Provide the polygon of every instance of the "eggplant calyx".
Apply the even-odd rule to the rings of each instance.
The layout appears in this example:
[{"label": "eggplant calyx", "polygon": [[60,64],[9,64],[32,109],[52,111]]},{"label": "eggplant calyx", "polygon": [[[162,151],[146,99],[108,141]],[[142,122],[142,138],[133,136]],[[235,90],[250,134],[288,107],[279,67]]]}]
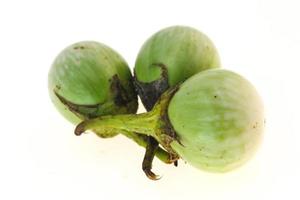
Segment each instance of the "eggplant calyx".
[{"label": "eggplant calyx", "polygon": [[178,84],[169,89],[164,93],[162,95],[155,106],[154,105],[153,111],[158,108],[160,109],[158,124],[159,124],[159,128],[157,128],[155,132],[156,138],[158,138],[159,143],[175,158],[179,158],[178,157],[177,153],[173,150],[170,144],[174,141],[176,141],[183,146],[184,146],[181,142],[179,137],[172,125],[169,119],[168,114],[168,107],[171,100],[174,94],[178,91],[180,84]]},{"label": "eggplant calyx", "polygon": [[57,97],[68,109],[82,120],[86,120],[94,118],[102,115],[113,114],[117,114],[120,110],[124,113],[132,113],[136,112],[137,106],[137,97],[133,98],[127,93],[125,89],[122,85],[119,77],[115,74],[110,80],[110,92],[113,99],[112,101],[108,101],[104,103],[88,104],[78,104],[71,101],[64,97],[58,92],[62,87],[57,87],[53,89],[54,93]]},{"label": "eggplant calyx", "polygon": [[138,79],[135,70],[134,73],[134,84],[136,91],[140,97],[142,102],[145,107],[147,111],[150,111],[153,107],[162,94],[169,88],[167,67],[165,64],[161,63],[154,63],[150,66],[153,67],[159,67],[161,70],[161,74],[160,78],[149,83],[140,81]]},{"label": "eggplant calyx", "polygon": [[[132,108],[128,106],[131,102],[132,101],[136,101],[137,103],[137,99],[136,95],[129,94],[123,86],[117,74],[115,74],[110,81],[110,90],[113,95],[115,105],[121,107],[128,107],[129,111],[134,110],[130,113],[134,113],[136,112],[136,108]],[[132,97],[135,96],[134,98]],[[134,94],[134,91],[133,92]]]}]

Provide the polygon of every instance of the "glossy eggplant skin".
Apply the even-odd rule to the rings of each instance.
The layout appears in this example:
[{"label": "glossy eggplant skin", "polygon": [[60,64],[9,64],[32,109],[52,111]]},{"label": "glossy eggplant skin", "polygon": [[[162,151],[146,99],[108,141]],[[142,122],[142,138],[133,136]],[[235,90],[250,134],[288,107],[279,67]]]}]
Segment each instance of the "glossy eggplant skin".
[{"label": "glossy eggplant skin", "polygon": [[48,88],[51,99],[58,111],[69,121],[76,124],[84,120],[104,115],[132,113],[136,113],[138,105],[137,98],[134,88],[132,76],[129,68],[125,60],[115,51],[104,44],[92,41],[83,41],[71,45],[66,48],[57,56],[52,65],[48,75]]},{"label": "glossy eggplant skin", "polygon": [[250,158],[256,150],[262,138],[264,127],[264,112],[262,100],[251,83],[241,76],[236,73],[226,70],[215,69],[202,72],[192,77],[182,84],[178,90],[172,98],[168,107],[168,116],[173,128],[180,140],[180,145],[176,140],[171,144],[172,148],[180,155],[180,157],[195,167],[211,171],[222,172],[228,171],[240,165]]},{"label": "glossy eggplant skin", "polygon": [[193,28],[185,26],[174,26],[163,29],[156,33],[147,40],[142,47],[137,57],[134,70],[136,88],[142,102],[148,111],[151,110],[154,105],[163,92],[164,92],[169,88],[185,80],[191,76],[201,71],[214,68],[217,68],[221,66],[220,59],[216,48],[210,39],[204,34]]}]

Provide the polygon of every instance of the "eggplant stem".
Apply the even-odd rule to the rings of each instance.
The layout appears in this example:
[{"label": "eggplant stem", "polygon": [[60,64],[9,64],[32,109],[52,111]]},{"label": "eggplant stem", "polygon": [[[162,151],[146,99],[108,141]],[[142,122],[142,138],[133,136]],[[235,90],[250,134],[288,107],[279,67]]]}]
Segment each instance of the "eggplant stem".
[{"label": "eggplant stem", "polygon": [[[147,141],[148,137],[146,135],[142,135],[137,133],[125,131],[122,131],[121,134],[132,140],[140,146],[144,147],[145,149],[147,146]],[[158,159],[167,164],[170,164],[174,162],[174,158],[166,151],[160,147],[158,147],[155,153],[155,155]],[[85,132],[84,127],[84,123],[82,123],[78,125],[75,130],[75,134],[78,136]],[[102,133],[101,132],[101,136],[98,130],[97,132],[94,133],[98,135],[101,137],[102,137]]]},{"label": "eggplant stem", "polygon": [[[137,133],[123,131],[122,134],[123,135],[127,137],[132,140],[139,145],[145,148],[147,148],[148,143],[147,138],[148,140],[148,136],[139,134]],[[174,161],[174,157],[166,151],[160,147],[158,145],[158,147],[155,152],[155,155],[158,159],[167,164],[172,164]]]},{"label": "eggplant stem", "polygon": [[[157,180],[159,178],[151,171],[154,155],[158,152],[158,143],[162,145],[167,152],[167,154],[162,153],[157,155],[162,157],[164,162],[177,164],[176,161],[179,157],[177,153],[172,148],[170,144],[175,140],[179,140],[174,130],[167,117],[167,109],[170,101],[175,92],[178,90],[178,85],[166,91],[151,111],[146,113],[136,114],[111,115],[107,116],[103,116],[83,121],[75,128],[75,134],[79,135],[88,130],[94,131],[96,134],[105,135],[110,135],[116,133],[120,133],[132,139],[139,144],[147,148],[143,164],[143,169],[148,178]],[[147,141],[148,135],[157,144],[153,145]],[[164,152],[160,150],[159,152]]]},{"label": "eggplant stem", "polygon": [[151,112],[147,113],[139,114],[138,115],[134,114],[129,114],[119,115],[111,116],[113,115],[99,117],[83,121],[75,128],[75,133],[76,135],[80,135],[84,132],[90,130],[97,130],[97,132],[121,132],[121,133],[125,131],[130,132],[138,132],[138,133],[146,135],[156,137],[154,133],[155,131],[157,120],[157,116],[153,115],[155,114]]},{"label": "eggplant stem", "polygon": [[157,180],[160,178],[156,174],[151,171],[152,167],[152,163],[156,152],[159,146],[158,147],[159,143],[152,137],[147,137],[148,141],[146,149],[146,153],[145,153],[142,165],[142,168],[147,177],[151,179],[152,180]]}]

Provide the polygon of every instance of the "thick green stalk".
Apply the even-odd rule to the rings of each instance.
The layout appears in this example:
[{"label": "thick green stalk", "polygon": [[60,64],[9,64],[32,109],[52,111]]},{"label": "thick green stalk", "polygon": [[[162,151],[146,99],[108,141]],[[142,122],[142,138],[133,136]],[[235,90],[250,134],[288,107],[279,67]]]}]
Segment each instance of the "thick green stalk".
[{"label": "thick green stalk", "polygon": [[[75,130],[75,134],[78,135],[88,130],[91,130],[99,134],[104,135],[109,135],[115,133],[121,133],[135,140],[141,140],[137,137],[141,134],[145,136],[151,136],[155,138],[171,155],[171,157],[176,158],[177,156],[176,152],[174,152],[170,145],[171,142],[178,139],[168,119],[167,112],[168,105],[170,100],[175,92],[178,90],[178,86],[177,86],[170,89],[163,94],[160,99],[151,111],[147,113],[137,114],[130,114],[116,115],[104,116],[88,120],[83,121],[77,126]],[[142,141],[143,145],[145,145],[144,142],[146,141]],[[138,132],[140,134],[133,135]]]},{"label": "thick green stalk", "polygon": [[100,134],[104,134],[114,132],[126,133],[133,132],[137,132],[145,135],[154,137],[158,139],[155,134],[155,129],[157,125],[158,117],[153,111],[148,113],[138,114],[129,114],[109,116],[105,116],[92,119],[84,121],[77,126],[75,130],[75,134],[78,135],[88,130],[97,130]]},{"label": "thick green stalk", "polygon": [[[154,130],[156,125],[157,120],[153,114],[154,113],[146,113],[138,115],[132,114],[112,116],[105,116],[83,121],[76,127],[75,134],[79,135],[83,132],[88,130],[92,130],[101,137],[106,136],[112,135],[116,133],[120,133],[127,137],[131,139],[139,145],[143,147],[147,147],[147,136],[154,134]],[[159,147],[156,151],[155,155],[163,162],[169,164],[174,162],[174,156],[171,155],[163,149]],[[137,132],[142,133],[142,134],[135,133]]]}]

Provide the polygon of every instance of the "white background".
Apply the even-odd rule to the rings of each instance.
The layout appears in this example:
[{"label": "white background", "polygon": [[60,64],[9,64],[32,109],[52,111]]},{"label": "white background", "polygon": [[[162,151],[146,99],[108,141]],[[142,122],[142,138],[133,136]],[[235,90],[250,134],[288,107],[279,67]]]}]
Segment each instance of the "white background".
[{"label": "white background", "polygon": [[[11,1],[0,1],[0,89],[1,93],[0,186],[0,199],[119,199],[222,199],[299,199],[300,157],[299,105],[300,101],[300,60],[300,7],[298,1],[282,0],[243,1],[239,0],[181,1],[112,1],[53,1]],[[147,179],[141,170],[141,166],[144,150],[122,136],[107,140],[101,139],[92,134],[76,137],[73,133],[74,126],[61,117],[49,100],[47,88],[47,74],[54,57],[67,45],[83,40],[94,40],[102,42],[117,50],[127,61],[132,68],[140,46],[150,35],[164,27],[177,24],[192,26],[206,33],[215,43],[221,56],[223,67],[233,70],[247,77],[258,89],[265,102],[267,125],[264,142],[254,159],[238,170],[225,174],[212,174],[195,169],[181,161],[178,168],[155,161],[153,167],[155,172],[163,176],[161,180],[155,182]]]}]

